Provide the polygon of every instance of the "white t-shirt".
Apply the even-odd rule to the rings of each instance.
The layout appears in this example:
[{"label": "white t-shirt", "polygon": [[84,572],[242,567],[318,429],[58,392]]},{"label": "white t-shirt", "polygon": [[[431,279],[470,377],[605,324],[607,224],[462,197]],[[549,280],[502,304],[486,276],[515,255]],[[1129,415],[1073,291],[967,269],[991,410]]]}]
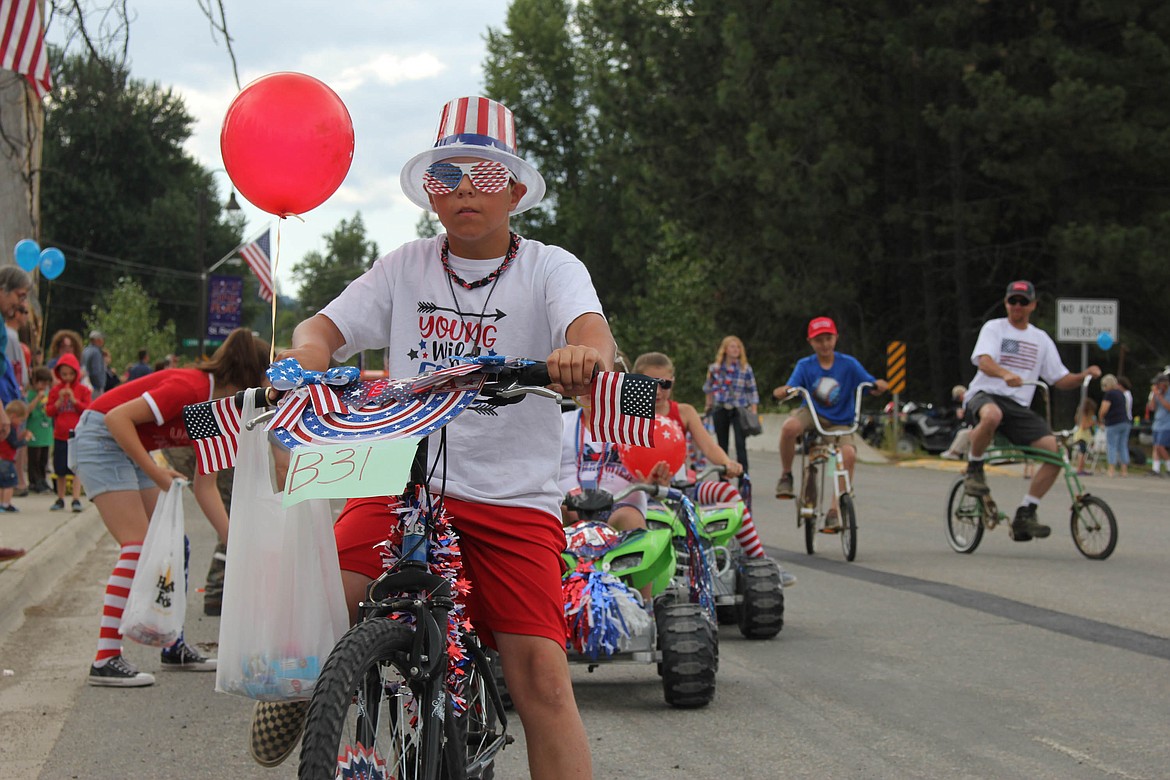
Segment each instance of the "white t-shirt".
[{"label": "white t-shirt", "polygon": [[[566,345],[566,330],[572,322],[585,313],[603,313],[586,267],[565,249],[522,238],[516,260],[494,282],[469,291],[450,279],[439,260],[443,236],[409,242],[380,259],[320,312],[337,325],[346,343],[334,356],[341,361],[361,350],[389,347],[390,377],[403,378],[453,364],[452,357],[470,354],[478,339],[481,353],[543,360],[555,349]],[[532,396],[517,404],[499,407],[497,417],[468,410],[447,427],[446,493],[454,498],[490,504],[530,507],[558,515],[562,496],[557,487],[562,425],[560,407],[546,399]],[[504,259],[470,260],[449,256],[449,264],[461,278],[472,282],[493,272]],[[438,452],[439,434],[432,435],[429,452],[433,462]],[[443,461],[440,457],[432,485],[442,485]]]},{"label": "white t-shirt", "polygon": [[[971,363],[978,367],[980,355],[987,355],[1003,368],[1011,371],[1027,382],[1042,378],[1051,385],[1069,373],[1061,360],[1056,345],[1048,334],[1031,324],[1024,330],[1014,327],[1006,317],[988,321],[983,325],[971,356]],[[1032,385],[1009,387],[1003,379],[978,371],[968,387],[967,400],[979,391],[1010,398],[1027,407],[1031,404],[1036,388]]]},{"label": "white t-shirt", "polygon": [[[621,463],[615,446],[596,442],[582,419],[583,409],[563,414],[562,450],[558,487],[562,496],[577,488],[589,489],[600,488],[614,495],[632,483],[633,478]],[[627,496],[614,506],[633,506],[645,517],[648,496],[639,490]]]}]

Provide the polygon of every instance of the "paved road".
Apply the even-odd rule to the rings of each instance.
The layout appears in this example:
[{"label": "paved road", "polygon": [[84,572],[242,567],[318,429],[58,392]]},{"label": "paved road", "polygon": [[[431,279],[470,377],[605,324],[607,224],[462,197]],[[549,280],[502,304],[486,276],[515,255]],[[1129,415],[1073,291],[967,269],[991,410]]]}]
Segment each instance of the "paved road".
[{"label": "paved road", "polygon": [[[706,710],[678,711],[666,707],[653,666],[574,668],[575,687],[593,745],[597,778],[901,778],[912,777],[1165,778],[1170,761],[1170,606],[1166,600],[1170,480],[1096,478],[1091,484],[1119,514],[1122,542],[1105,563],[1082,559],[1067,534],[1067,500],[1053,493],[1040,513],[1056,529],[1049,540],[1018,545],[997,528],[970,557],[947,548],[939,519],[952,474],[937,468],[862,465],[858,478],[860,550],[856,563],[845,563],[833,538],[816,557],[805,556],[791,504],[770,497],[777,469],[758,454],[753,460],[757,483],[756,518],[769,549],[801,580],[787,595],[787,626],[775,641],[747,642],[731,626],[722,629],[717,697]],[[158,686],[135,691],[87,688],[83,677],[95,640],[100,591],[115,553],[103,543],[0,650],[0,663],[18,674],[0,681],[0,710],[6,734],[0,742],[0,778],[286,778],[295,776],[294,762],[273,771],[253,766],[245,751],[250,702],[213,692],[210,675],[161,673]],[[516,724],[517,744],[502,754],[498,777],[524,777],[523,733]],[[194,593],[189,634],[196,641],[215,642],[218,620],[202,617]],[[1026,485],[1017,474],[991,478],[1001,506],[1012,506]],[[205,523],[191,523],[196,538],[193,571],[204,572],[212,543]],[[129,656],[149,672],[158,670],[154,652],[131,646]]]}]

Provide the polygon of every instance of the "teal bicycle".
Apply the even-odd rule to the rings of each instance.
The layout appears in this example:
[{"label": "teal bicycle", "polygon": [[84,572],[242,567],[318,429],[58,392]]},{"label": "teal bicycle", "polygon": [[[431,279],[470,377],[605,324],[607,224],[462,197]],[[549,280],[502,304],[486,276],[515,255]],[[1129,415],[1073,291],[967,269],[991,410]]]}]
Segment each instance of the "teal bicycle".
[{"label": "teal bicycle", "polygon": [[[1115,514],[1104,500],[1085,492],[1064,448],[1058,448],[1057,452],[997,442],[985,452],[985,465],[997,465],[1033,462],[1039,465],[1048,464],[1059,468],[1070,497],[1070,531],[1075,545],[1082,555],[1090,559],[1104,560],[1114,552],[1118,539],[1118,528]],[[981,497],[967,495],[964,489],[964,480],[961,475],[951,486],[947,503],[945,529],[948,543],[955,552],[967,554],[974,552],[982,540],[985,531],[992,530],[1002,523],[1010,524],[1011,518],[998,507],[992,495]],[[1048,386],[1040,381],[1027,382],[1040,388],[1045,398],[1046,408],[1050,408]]]}]

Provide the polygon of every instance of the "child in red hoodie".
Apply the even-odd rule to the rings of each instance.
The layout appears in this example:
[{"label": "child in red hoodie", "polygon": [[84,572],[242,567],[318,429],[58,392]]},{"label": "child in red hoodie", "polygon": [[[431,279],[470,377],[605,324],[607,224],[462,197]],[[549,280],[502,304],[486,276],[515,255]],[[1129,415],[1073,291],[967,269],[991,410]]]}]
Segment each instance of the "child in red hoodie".
[{"label": "child in red hoodie", "polygon": [[[80,368],[77,357],[70,353],[64,353],[53,369],[56,381],[50,390],[45,411],[54,420],[54,440],[53,461],[58,499],[49,509],[59,511],[65,510],[65,477],[73,474],[68,465],[68,445],[70,436],[83,411],[88,408],[92,400],[91,389],[79,382]],[[81,483],[74,475],[72,490],[72,511],[82,512],[80,497]]]}]

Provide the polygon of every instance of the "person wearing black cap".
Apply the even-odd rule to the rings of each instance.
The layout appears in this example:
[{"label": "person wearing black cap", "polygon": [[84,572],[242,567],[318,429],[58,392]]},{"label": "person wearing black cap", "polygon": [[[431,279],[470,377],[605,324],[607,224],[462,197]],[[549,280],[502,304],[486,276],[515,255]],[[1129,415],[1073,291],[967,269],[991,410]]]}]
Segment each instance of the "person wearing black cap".
[{"label": "person wearing black cap", "polygon": [[[1078,387],[1085,376],[1101,377],[1101,369],[1094,365],[1079,373],[1071,373],[1064,365],[1055,344],[1049,335],[1028,322],[1037,305],[1035,287],[1030,281],[1018,280],[1007,285],[1004,302],[1007,316],[986,322],[980,332],[970,360],[978,369],[969,385],[966,406],[967,419],[976,421],[971,433],[964,492],[981,498],[990,494],[984,473],[984,454],[998,429],[1013,443],[1056,452],[1057,442],[1046,421],[1030,409],[1036,386],[1024,383],[1042,378],[1055,388],[1070,389]],[[1011,526],[1013,541],[1026,541],[1049,536],[1051,528],[1038,522],[1036,510],[1040,501],[1055,481],[1058,471],[1056,465],[1042,464],[1032,479],[1028,492],[1017,510]]]}]

